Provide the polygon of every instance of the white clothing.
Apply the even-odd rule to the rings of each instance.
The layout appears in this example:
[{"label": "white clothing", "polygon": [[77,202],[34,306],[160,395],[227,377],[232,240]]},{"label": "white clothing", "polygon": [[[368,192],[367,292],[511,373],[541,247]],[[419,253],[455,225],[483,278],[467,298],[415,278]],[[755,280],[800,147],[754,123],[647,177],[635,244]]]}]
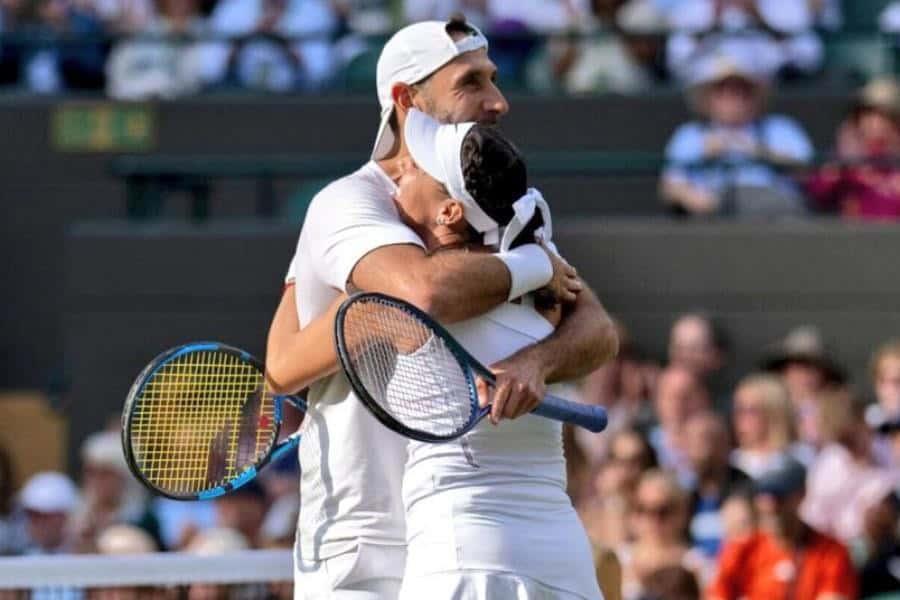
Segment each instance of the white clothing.
[{"label": "white clothing", "polygon": [[[309,407],[299,453],[301,472],[301,499],[296,550],[298,565],[351,552],[359,543],[402,547],[405,543],[404,518],[400,495],[407,441],[379,424],[354,395],[343,373],[338,373],[312,384],[308,397]],[[395,244],[423,245],[421,240],[400,222],[392,197],[397,188],[375,162],[369,162],[354,173],[332,183],[316,195],[308,209],[288,279],[295,279],[298,316],[302,327],[323,313],[345,287],[353,268],[362,257],[378,247]],[[382,577],[402,577],[402,560],[392,572],[383,572]]]},{"label": "white clothing", "polygon": [[405,551],[401,546],[378,546],[362,544],[351,551],[334,557],[319,561],[298,561],[295,565],[295,575],[294,600],[394,600],[398,597]]},{"label": "white clothing", "polygon": [[417,600],[425,598],[438,598],[446,600],[581,600],[580,596],[548,587],[526,576],[508,573],[499,573],[484,571],[467,571],[463,573],[448,573],[432,575],[419,578],[405,577],[400,600]]},{"label": "white clothing", "polygon": [[[457,580],[456,572],[473,570],[526,576],[562,595],[552,597],[600,598],[590,545],[566,491],[565,465],[560,422],[530,415],[494,427],[485,419],[475,429],[458,440],[441,444],[409,443],[409,458],[403,483],[403,496],[407,522],[408,554],[404,584],[409,581],[414,590],[429,589],[432,576],[454,582],[443,595],[428,594],[428,598],[476,598],[479,584]],[[481,363],[488,366],[549,335],[554,328],[530,306],[507,303],[479,317],[448,326],[452,335]],[[422,394],[441,393],[437,382],[423,387]],[[407,598],[422,597],[405,588],[400,594]],[[537,594],[513,597],[543,598],[552,596]],[[487,597],[508,597],[500,594]]]}]

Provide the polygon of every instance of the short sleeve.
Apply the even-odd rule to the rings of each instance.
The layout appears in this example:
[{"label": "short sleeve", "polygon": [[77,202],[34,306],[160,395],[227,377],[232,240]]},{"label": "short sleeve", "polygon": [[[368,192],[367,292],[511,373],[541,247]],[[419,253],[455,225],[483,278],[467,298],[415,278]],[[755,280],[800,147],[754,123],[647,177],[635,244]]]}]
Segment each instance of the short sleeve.
[{"label": "short sleeve", "polygon": [[676,130],[666,147],[665,154],[667,165],[663,175],[668,178],[686,179],[687,175],[686,171],[682,165],[699,162],[703,157],[703,134],[701,129],[696,123],[689,123],[681,126]]},{"label": "short sleeve", "polygon": [[389,194],[373,185],[350,185],[346,182],[339,182],[323,190],[314,200],[308,212],[304,227],[309,233],[308,255],[312,267],[323,282],[337,289],[345,290],[351,273],[360,259],[377,248],[390,245],[409,244],[425,248],[423,242],[413,231],[401,222]]},{"label": "short sleeve", "polygon": [[813,158],[814,150],[811,142],[802,127],[794,120],[785,116],[772,116],[767,119],[765,125],[765,141],[770,150],[799,162],[808,162]]}]

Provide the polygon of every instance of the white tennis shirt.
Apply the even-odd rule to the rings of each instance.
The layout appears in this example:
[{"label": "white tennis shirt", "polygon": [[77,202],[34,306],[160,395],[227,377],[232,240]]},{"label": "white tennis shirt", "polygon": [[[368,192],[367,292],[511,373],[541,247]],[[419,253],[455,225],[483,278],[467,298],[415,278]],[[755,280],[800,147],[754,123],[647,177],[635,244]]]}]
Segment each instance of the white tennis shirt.
[{"label": "white tennis shirt", "polygon": [[[567,494],[561,423],[533,415],[526,415],[515,420],[505,420],[495,427],[486,418],[472,431],[456,441],[441,444],[409,443],[409,459],[403,483],[404,504],[407,512],[408,553],[405,577],[413,578],[442,573],[477,570],[519,574],[585,599],[601,598],[587,536]],[[548,336],[554,327],[530,306],[508,303],[481,316],[446,327],[481,364],[490,365]]]},{"label": "white tennis shirt", "polygon": [[[314,384],[310,389],[306,428],[300,443],[301,495],[296,551],[303,560],[317,560],[350,551],[359,541],[377,545],[405,545],[404,515],[400,497],[401,482],[407,455],[407,440],[379,424],[355,397],[345,376],[340,372]],[[355,265],[365,255],[378,247],[396,244],[424,245],[419,237],[401,222],[392,199],[396,186],[376,163],[370,162],[354,173],[332,183],[317,194],[309,207],[287,278],[295,280],[297,307],[300,323],[303,327],[326,310],[346,284]]]}]

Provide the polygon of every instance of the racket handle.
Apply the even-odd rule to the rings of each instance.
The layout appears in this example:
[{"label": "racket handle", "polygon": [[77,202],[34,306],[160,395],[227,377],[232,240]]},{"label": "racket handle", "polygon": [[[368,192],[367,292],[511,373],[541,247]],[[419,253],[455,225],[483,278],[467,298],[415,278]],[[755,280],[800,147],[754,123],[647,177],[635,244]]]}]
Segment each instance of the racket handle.
[{"label": "racket handle", "polygon": [[571,401],[548,394],[539,405],[534,409],[533,413],[544,417],[577,425],[598,434],[606,428],[608,421],[606,409],[600,406],[584,404]]}]

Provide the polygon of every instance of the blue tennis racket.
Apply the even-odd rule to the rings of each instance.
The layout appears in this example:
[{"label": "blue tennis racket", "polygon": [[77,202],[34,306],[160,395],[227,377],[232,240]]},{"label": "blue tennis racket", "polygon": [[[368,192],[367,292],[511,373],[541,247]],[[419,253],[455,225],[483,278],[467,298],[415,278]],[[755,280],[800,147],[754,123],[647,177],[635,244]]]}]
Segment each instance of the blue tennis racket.
[{"label": "blue tennis racket", "polygon": [[[439,324],[424,312],[404,301],[378,293],[362,293],[350,297],[339,308],[335,321],[337,349],[341,364],[357,397],[383,425],[404,436],[423,442],[438,443],[456,439],[472,429],[490,412],[490,406],[479,407],[476,376],[493,385],[494,375],[473,357]],[[607,426],[607,413],[602,407],[577,403],[547,395],[533,412],[537,415],[578,425],[594,432],[601,432]]]},{"label": "blue tennis racket", "polygon": [[243,486],[255,477],[261,468],[295,449],[300,441],[300,430],[279,442],[283,405],[286,401],[305,414],[306,404],[302,398],[273,395],[268,389],[262,364],[247,352],[218,342],[195,342],[169,349],[158,356],[140,373],[129,392],[122,415],[122,436],[124,452],[132,473],[149,488],[166,497],[181,500],[201,500],[217,497]]}]

